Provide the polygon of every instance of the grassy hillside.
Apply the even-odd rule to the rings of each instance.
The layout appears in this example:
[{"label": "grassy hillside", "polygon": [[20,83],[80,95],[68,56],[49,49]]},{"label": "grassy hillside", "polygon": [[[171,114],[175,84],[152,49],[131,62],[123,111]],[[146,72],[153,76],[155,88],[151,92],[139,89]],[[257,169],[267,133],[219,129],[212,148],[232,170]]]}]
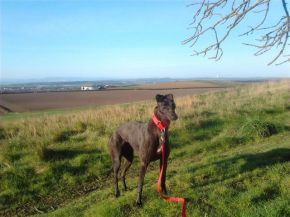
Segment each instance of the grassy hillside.
[{"label": "grassy hillside", "polygon": [[[219,217],[234,216],[248,217],[259,216],[290,216],[290,119],[289,80],[238,87],[221,92],[176,98],[177,112],[180,118],[170,126],[170,136],[172,149],[168,169],[167,182],[170,194],[188,197],[188,216],[215,216]],[[145,178],[143,208],[139,209],[134,206],[136,194],[138,168],[139,166],[137,157],[129,171],[127,180],[130,190],[126,192],[121,190],[121,198],[114,199],[110,159],[107,150],[107,142],[110,135],[121,123],[131,120],[149,121],[155,102],[146,102],[69,112],[24,118],[3,120],[0,124],[0,216],[29,215],[35,214],[41,216],[114,216],[169,217],[178,216],[180,212],[180,204],[166,202],[159,198],[155,187],[158,175],[158,161],[151,164]]]}]

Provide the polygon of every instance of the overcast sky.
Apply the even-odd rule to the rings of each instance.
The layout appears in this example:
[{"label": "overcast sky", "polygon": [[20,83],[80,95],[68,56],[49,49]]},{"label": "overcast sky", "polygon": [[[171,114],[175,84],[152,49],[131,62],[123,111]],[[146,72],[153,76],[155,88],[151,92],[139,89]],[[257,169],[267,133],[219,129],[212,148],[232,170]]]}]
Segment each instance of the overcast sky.
[{"label": "overcast sky", "polygon": [[[290,77],[290,69],[289,64],[278,66],[266,66],[275,53],[271,53],[258,57],[254,57],[255,48],[242,45],[243,42],[249,42],[249,38],[236,36],[241,32],[247,30],[247,23],[240,26],[230,37],[223,46],[224,54],[221,61],[217,62],[203,57],[195,57],[191,56],[193,49],[186,45],[181,45],[182,41],[191,35],[192,30],[188,29],[194,11],[192,7],[186,7],[187,4],[194,1],[172,0],[161,0],[101,1],[95,0],[83,1],[21,0],[17,1],[0,0],[1,10],[1,79],[19,80],[24,79],[37,79],[53,77],[127,78],[170,77],[174,78],[205,77]],[[269,19],[274,20],[279,18],[278,14],[282,14],[280,1],[275,0]],[[257,16],[248,20],[249,22],[257,21]],[[209,42],[204,39],[201,44]]]}]

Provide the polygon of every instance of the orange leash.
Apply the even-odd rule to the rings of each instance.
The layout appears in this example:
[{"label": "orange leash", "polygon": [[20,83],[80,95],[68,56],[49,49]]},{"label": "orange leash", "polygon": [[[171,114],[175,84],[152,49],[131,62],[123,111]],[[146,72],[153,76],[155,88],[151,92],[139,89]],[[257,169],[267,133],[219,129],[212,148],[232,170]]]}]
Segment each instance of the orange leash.
[{"label": "orange leash", "polygon": [[179,197],[172,197],[162,194],[161,191],[160,187],[161,183],[161,179],[163,174],[163,170],[165,159],[165,144],[163,140],[162,142],[161,148],[162,158],[162,165],[160,171],[160,173],[157,184],[157,191],[160,195],[161,198],[165,200],[170,201],[182,203],[182,217],[186,217],[186,203],[187,203],[185,198]]}]

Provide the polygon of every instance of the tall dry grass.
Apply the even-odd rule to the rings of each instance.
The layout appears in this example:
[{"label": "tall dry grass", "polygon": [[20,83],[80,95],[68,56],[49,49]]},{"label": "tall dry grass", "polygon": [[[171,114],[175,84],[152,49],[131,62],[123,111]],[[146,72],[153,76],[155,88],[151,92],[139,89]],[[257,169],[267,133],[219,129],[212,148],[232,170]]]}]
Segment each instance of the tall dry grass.
[{"label": "tall dry grass", "polygon": [[[29,138],[34,146],[34,141],[41,139],[43,144],[63,130],[68,130],[83,131],[87,130],[91,131],[103,129],[106,135],[123,123],[129,121],[141,121],[146,122],[152,114],[155,104],[154,100],[147,101],[129,104],[109,106],[105,106],[101,108],[89,109],[79,112],[68,112],[67,114],[53,115],[10,121],[6,121],[0,124],[0,129],[5,129],[5,137],[10,138],[17,137],[25,139]],[[288,103],[283,97],[278,96],[285,93],[285,89],[289,89],[289,80],[282,80],[280,81],[274,81],[256,84],[249,84],[246,88],[239,86],[235,88],[230,88],[225,91],[180,97],[176,98],[177,112],[181,120],[188,117],[192,117],[197,121],[209,112],[217,113],[223,116],[242,110],[240,108],[259,110],[260,107],[265,107],[265,104],[271,105]],[[182,128],[184,122],[178,121],[172,125],[176,128]],[[260,99],[256,102],[251,104],[247,104],[256,98]]]}]

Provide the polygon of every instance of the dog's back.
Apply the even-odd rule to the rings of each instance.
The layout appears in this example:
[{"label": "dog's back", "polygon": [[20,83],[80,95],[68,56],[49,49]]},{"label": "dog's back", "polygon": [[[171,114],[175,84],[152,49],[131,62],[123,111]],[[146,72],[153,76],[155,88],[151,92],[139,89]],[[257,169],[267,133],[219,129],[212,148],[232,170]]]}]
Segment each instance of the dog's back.
[{"label": "dog's back", "polygon": [[[129,143],[132,148],[137,152],[139,152],[139,148],[141,144],[145,142],[144,141],[147,130],[148,125],[146,123],[136,122],[130,122],[126,123],[117,129],[116,132],[123,141],[124,142]],[[123,144],[118,144],[121,145]]]}]

